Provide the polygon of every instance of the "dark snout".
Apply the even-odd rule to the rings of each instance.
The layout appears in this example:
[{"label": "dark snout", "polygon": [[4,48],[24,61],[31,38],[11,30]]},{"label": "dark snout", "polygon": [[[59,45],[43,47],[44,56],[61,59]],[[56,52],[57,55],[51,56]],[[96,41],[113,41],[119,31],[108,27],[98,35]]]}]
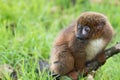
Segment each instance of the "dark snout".
[{"label": "dark snout", "polygon": [[82,41],[87,40],[87,37],[84,35],[76,35],[76,38]]}]

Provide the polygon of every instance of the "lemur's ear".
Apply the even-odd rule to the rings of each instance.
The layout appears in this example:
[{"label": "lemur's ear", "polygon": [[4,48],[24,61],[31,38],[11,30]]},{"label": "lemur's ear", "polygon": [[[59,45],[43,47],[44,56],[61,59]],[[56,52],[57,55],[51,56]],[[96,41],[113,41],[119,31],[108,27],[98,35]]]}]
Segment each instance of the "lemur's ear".
[{"label": "lemur's ear", "polygon": [[101,21],[97,27],[97,29],[102,29],[106,23],[105,20],[101,20]]}]

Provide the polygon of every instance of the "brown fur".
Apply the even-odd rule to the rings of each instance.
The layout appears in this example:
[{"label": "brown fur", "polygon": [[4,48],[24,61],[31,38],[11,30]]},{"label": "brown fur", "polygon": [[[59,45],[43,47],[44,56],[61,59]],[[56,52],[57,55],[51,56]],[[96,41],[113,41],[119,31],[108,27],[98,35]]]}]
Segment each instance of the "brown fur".
[{"label": "brown fur", "polygon": [[[103,40],[103,46],[99,52],[94,56],[97,56],[97,61],[98,59],[101,63],[104,62],[105,62],[104,51],[105,48],[110,41],[112,37],[113,33],[113,30],[109,22],[106,17],[102,14],[93,12],[84,12],[86,13],[82,13],[76,22],[75,22],[71,25],[65,29],[61,31],[61,32],[58,36],[54,43],[53,48],[51,53],[51,57],[50,59],[51,65],[50,67],[51,71],[57,74],[64,75],[70,72],[71,71],[75,70],[81,73],[84,71],[84,72],[88,72],[87,71],[85,64],[87,61],[87,54],[91,54],[92,53],[87,53],[86,50],[87,46],[89,46],[91,41],[99,38]],[[84,43],[80,42],[76,37],[75,35],[77,32],[77,27],[76,27],[79,22],[82,26],[89,26],[91,30],[89,36],[88,34],[88,38],[89,40]],[[91,59],[93,60],[96,58],[94,57]]]}]

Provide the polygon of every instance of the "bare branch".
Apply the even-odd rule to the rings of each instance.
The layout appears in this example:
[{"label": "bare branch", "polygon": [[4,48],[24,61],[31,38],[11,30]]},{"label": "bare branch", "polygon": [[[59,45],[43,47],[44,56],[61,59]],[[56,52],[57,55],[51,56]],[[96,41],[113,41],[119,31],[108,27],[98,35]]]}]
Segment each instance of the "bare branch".
[{"label": "bare branch", "polygon": [[[119,53],[120,51],[120,43],[117,43],[117,44],[110,48],[105,50],[106,60],[114,55]],[[88,72],[88,73],[94,70],[96,70],[103,65],[105,64],[101,64],[99,61],[95,60],[97,61],[91,61],[91,62],[87,64]],[[44,68],[46,68],[48,72],[49,70],[49,66],[50,66],[47,62],[47,61],[40,60],[39,63],[39,68],[41,72],[43,69]],[[52,76],[59,76],[57,80],[59,80],[60,75],[56,74],[52,74]],[[50,74],[51,74],[51,73],[50,72]]]}]

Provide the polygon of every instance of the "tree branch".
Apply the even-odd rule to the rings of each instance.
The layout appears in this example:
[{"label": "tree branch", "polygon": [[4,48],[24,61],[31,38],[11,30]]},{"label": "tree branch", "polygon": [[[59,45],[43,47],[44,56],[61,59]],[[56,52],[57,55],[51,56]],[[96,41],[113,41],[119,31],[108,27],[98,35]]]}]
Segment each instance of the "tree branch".
[{"label": "tree branch", "polygon": [[[119,53],[120,51],[120,43],[117,43],[117,44],[110,48],[105,50],[106,60],[114,55]],[[97,61],[91,61],[91,62],[87,64],[88,73],[89,73],[94,70],[96,71],[97,69],[103,65],[105,65],[98,62],[100,61],[95,60]],[[47,70],[48,71],[49,71],[49,67],[50,65],[46,62],[48,61],[40,60],[39,63],[39,70],[42,71],[43,69],[43,68]],[[55,80],[59,80],[60,75],[58,74],[52,74],[50,73],[52,76],[58,78],[58,79]],[[56,76],[57,76],[58,77],[56,77]]]}]

